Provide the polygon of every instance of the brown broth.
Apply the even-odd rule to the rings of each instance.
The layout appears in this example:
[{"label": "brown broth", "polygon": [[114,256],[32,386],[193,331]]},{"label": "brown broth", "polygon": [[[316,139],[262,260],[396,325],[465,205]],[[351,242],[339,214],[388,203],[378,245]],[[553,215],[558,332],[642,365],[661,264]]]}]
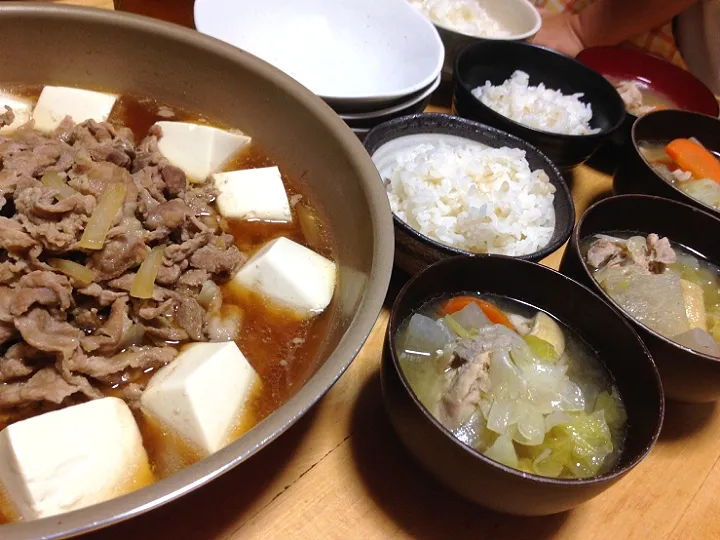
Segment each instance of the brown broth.
[{"label": "brown broth", "polygon": [[[233,441],[269,415],[291,397],[303,384],[316,367],[320,349],[331,323],[335,299],[324,313],[310,320],[301,320],[294,314],[271,305],[260,296],[227,285],[222,286],[223,306],[237,306],[242,312],[242,326],[237,344],[258,374],[260,381],[238,419],[230,437]],[[198,454],[186,444],[170,435],[161,427],[136,414],[143,438],[155,475],[161,478],[198,460]],[[108,121],[131,128],[138,143],[155,122],[161,120],[188,121],[210,123],[205,117],[174,107],[170,107],[175,114],[171,119],[158,114],[163,104],[153,100],[122,95]],[[269,240],[283,236],[307,246],[294,209],[291,224],[263,222],[221,221],[223,228],[234,236],[237,247],[250,256]],[[325,221],[305,193],[300,178],[289,177],[283,173],[283,180],[289,197],[298,196],[320,224],[321,244],[311,247],[332,260],[333,239]],[[252,143],[228,163],[224,170],[244,169],[279,165],[272,158]],[[36,100],[43,87],[10,87],[6,91]],[[108,396],[122,397],[122,383],[109,386],[96,385]],[[134,382],[148,383],[154,371],[132,373]],[[5,522],[0,512],[0,524]]]}]

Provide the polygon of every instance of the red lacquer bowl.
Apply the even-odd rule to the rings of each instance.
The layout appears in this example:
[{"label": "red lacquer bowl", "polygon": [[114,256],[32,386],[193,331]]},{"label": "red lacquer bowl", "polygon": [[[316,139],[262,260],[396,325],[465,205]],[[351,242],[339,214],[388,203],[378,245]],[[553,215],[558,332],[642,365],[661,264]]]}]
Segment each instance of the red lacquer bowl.
[{"label": "red lacquer bowl", "polygon": [[[717,99],[708,87],[686,70],[661,58],[638,49],[617,47],[598,47],[586,49],[577,56],[578,60],[605,76],[637,81],[652,90],[667,97],[681,109],[718,117],[720,110]],[[634,120],[635,116],[628,113],[628,117]]]}]

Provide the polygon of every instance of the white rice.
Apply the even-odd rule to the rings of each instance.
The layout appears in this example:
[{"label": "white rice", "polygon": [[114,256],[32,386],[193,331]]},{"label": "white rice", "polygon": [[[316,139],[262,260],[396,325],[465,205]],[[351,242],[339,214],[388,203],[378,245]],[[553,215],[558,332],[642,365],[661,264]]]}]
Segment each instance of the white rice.
[{"label": "white rice", "polygon": [[449,144],[441,141],[423,143],[401,150],[383,163],[379,172],[385,183],[391,207],[394,213],[411,227],[430,238],[452,247],[477,253],[489,253],[515,256],[533,253],[547,245],[552,236],[555,224],[554,199],[555,188],[543,170],[531,171],[523,150],[510,148],[490,148],[478,143]]},{"label": "white rice", "polygon": [[583,92],[565,96],[561,91],[546,88],[542,83],[537,86],[529,86],[529,75],[521,71],[515,71],[512,76],[501,85],[493,86],[490,81],[486,81],[485,85],[475,88],[472,92],[481,102],[498,113],[515,121],[534,128],[549,132],[571,135],[585,135],[597,133],[600,129],[593,129],[589,124],[593,116],[591,104],[582,103]]},{"label": "white rice", "polygon": [[466,35],[490,38],[505,38],[512,35],[511,31],[482,8],[478,0],[410,0],[410,3],[416,7],[435,23],[444,27]]}]

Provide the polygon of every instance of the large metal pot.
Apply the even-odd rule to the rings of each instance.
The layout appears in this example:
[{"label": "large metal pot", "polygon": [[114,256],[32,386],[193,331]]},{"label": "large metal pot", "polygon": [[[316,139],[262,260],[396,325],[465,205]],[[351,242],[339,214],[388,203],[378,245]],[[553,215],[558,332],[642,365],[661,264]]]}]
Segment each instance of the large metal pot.
[{"label": "large metal pot", "polygon": [[336,240],[335,255],[340,270],[332,323],[319,352],[320,358],[307,381],[288,402],[235,443],[196,464],[147,488],[86,509],[32,522],[0,526],[0,537],[9,540],[65,537],[96,529],[145,512],[191,491],[232,468],[274,440],[308,410],[327,391],[349,365],[368,336],[383,303],[390,276],[393,254],[393,226],[387,198],[373,163],[355,136],[326,104],[280,71],[240,50],[187,29],[138,16],[100,10],[26,3],[1,3],[0,8],[0,86],[14,83],[74,86],[149,97],[197,111],[248,132],[290,175],[306,178],[307,189],[325,215]]}]

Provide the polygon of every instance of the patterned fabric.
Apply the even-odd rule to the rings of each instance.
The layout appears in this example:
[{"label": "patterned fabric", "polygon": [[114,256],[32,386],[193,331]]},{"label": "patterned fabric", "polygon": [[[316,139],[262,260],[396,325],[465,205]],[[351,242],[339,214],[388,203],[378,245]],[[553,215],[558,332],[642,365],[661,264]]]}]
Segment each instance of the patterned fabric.
[{"label": "patterned fabric", "polygon": [[[686,69],[687,68],[676,46],[673,33],[671,20],[663,26],[640,36],[634,38],[628,43],[672,62]],[[532,0],[537,7],[551,13],[557,13],[571,11],[576,13],[581,11],[586,7],[594,2],[594,0]]]}]

